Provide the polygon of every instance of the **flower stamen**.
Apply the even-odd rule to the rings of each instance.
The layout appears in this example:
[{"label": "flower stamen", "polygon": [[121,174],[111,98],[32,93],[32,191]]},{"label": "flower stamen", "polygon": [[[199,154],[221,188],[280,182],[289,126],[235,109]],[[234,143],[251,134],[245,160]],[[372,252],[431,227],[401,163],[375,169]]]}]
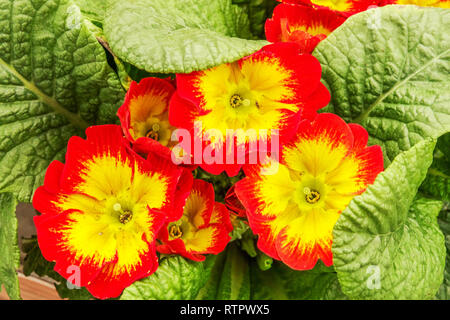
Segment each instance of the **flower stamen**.
[{"label": "flower stamen", "polygon": [[119,220],[122,224],[126,224],[132,220],[133,215],[132,211],[128,210],[126,210],[124,211],[121,206],[120,203],[115,203],[113,206],[113,210],[119,213]]},{"label": "flower stamen", "polygon": [[145,136],[154,140],[158,141],[159,137],[160,125],[157,123],[156,123],[152,125],[151,129],[148,130]]},{"label": "flower stamen", "polygon": [[172,239],[176,239],[181,238],[183,234],[181,228],[177,225],[172,225],[169,229],[169,234]]},{"label": "flower stamen", "polygon": [[307,187],[305,187],[304,190],[305,195],[305,199],[307,203],[312,204],[316,203],[320,200],[320,196],[321,197],[319,192],[315,190],[313,190]]},{"label": "flower stamen", "polygon": [[[243,102],[244,101],[240,95],[236,94],[235,94],[231,96],[230,101],[230,105],[232,108],[236,108],[241,106]],[[248,100],[247,98],[246,100]]]}]

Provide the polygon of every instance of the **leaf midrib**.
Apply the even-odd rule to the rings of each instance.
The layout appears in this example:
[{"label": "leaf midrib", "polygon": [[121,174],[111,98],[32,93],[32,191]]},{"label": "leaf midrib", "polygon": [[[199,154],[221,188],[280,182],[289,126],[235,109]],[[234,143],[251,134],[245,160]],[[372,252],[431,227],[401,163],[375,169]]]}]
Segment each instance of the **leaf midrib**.
[{"label": "leaf midrib", "polygon": [[450,49],[448,49],[436,56],[414,72],[409,75],[405,78],[399,82],[398,82],[390,89],[386,92],[378,97],[366,110],[353,120],[353,122],[360,123],[367,118],[373,109],[387,97],[396,90],[411,79],[421,72],[427,67],[431,64],[438,60],[443,56],[450,52]]},{"label": "leaf midrib", "polygon": [[52,108],[54,112],[60,114],[66,118],[72,125],[84,131],[90,125],[77,114],[73,113],[66,109],[56,100],[54,98],[47,95],[43,92],[33,83],[24,78],[13,66],[7,63],[0,57],[0,66],[2,67],[9,73],[18,79],[23,85],[27,89],[37,96],[38,99],[48,106]]}]

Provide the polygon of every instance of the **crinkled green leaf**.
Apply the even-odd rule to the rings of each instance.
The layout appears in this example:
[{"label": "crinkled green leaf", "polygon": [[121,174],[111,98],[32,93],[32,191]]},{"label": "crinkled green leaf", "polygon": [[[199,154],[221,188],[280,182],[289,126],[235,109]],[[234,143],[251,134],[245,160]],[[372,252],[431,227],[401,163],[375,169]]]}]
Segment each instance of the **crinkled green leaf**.
[{"label": "crinkled green leaf", "polygon": [[407,150],[426,137],[438,137],[450,130],[450,32],[450,9],[424,8],[413,6],[386,6],[381,8],[372,9],[353,16],[318,45],[313,54],[319,59],[323,68],[323,80],[331,92],[331,102],[323,111],[336,113],[348,121],[360,123],[368,130],[370,136],[369,143],[381,145],[384,151],[386,167],[400,152]]},{"label": "crinkled green leaf", "polygon": [[327,268],[320,262],[314,269],[307,271],[295,271],[278,261],[273,263],[272,268],[266,271],[261,271],[259,267],[253,262],[251,266],[252,287],[251,298],[257,300],[284,300],[288,299],[293,300],[342,300],[347,298],[342,292],[336,274],[332,268]]},{"label": "crinkled green leaf", "polygon": [[116,75],[107,63],[104,49],[96,40],[97,29],[81,15],[79,8],[73,2],[66,0],[11,0],[0,2],[0,192],[12,192],[20,201],[29,202],[33,192],[42,182],[46,167],[54,159],[63,160],[67,141],[73,135],[83,135],[85,128],[91,124],[96,124],[116,122],[115,114],[123,99],[124,93]]},{"label": "crinkled green leaf", "polygon": [[106,1],[104,0],[74,0],[74,2],[78,5],[81,10],[81,11],[85,17],[95,23],[97,23],[102,24],[105,15],[106,7]]},{"label": "crinkled green leaf", "polygon": [[208,280],[216,256],[208,256],[204,262],[196,262],[177,256],[170,256],[162,259],[156,272],[148,277],[134,283],[129,287],[125,289],[120,300],[187,300],[194,299],[197,295],[199,291],[205,284]]},{"label": "crinkled green leaf", "polygon": [[445,256],[444,238],[437,223],[437,217],[443,202],[415,196],[431,162],[435,144],[434,140],[426,139],[396,157],[390,166],[378,176],[362,195],[356,196],[342,213],[334,228],[332,249],[334,264],[343,292],[353,299],[429,299],[434,297],[443,279]]},{"label": "crinkled green leaf", "polygon": [[271,17],[273,11],[275,7],[278,3],[276,0],[233,0],[233,3],[243,8],[247,14],[250,22],[250,28],[252,33],[256,36],[260,38],[265,38],[265,32],[264,28],[266,19]]},{"label": "crinkled green leaf", "polygon": [[438,219],[440,227],[445,237],[446,253],[447,251],[446,258],[446,265],[444,273],[444,279],[443,283],[438,291],[437,298],[443,300],[450,300],[450,210],[447,205],[441,212]]},{"label": "crinkled green leaf", "polygon": [[237,60],[256,51],[266,44],[266,41],[246,40],[251,37],[248,18],[243,9],[231,4],[231,0],[144,0],[124,1],[110,0],[104,24],[105,34],[112,50],[120,59],[148,72],[169,73],[188,73],[192,71],[206,69],[220,64]]},{"label": "crinkled green leaf", "polygon": [[10,193],[1,193],[0,196],[0,289],[1,291],[2,283],[11,299],[20,299],[20,291],[17,271],[20,266],[20,251],[18,247],[18,241],[17,234],[18,224],[15,213],[17,204],[15,197]]}]

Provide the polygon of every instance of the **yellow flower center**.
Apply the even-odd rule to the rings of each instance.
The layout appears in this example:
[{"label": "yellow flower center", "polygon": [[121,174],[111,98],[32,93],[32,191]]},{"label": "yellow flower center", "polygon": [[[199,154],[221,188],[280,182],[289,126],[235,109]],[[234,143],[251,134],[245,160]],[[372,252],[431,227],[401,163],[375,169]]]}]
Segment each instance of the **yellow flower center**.
[{"label": "yellow flower center", "polygon": [[202,97],[202,108],[205,112],[196,119],[201,122],[204,131],[212,129],[221,131],[222,135],[226,136],[229,129],[253,130],[279,128],[280,122],[284,120],[284,110],[298,112],[300,107],[296,104],[283,102],[295,97],[293,87],[292,72],[283,66],[278,58],[269,58],[259,61],[251,59],[227,64],[205,70],[195,83]]},{"label": "yellow flower center", "polygon": [[119,203],[115,203],[113,207],[113,210],[118,213],[118,218],[121,224],[126,224],[131,221],[133,216],[133,212],[130,210],[123,210],[121,204]]},{"label": "yellow flower center", "polygon": [[303,210],[309,210],[313,208],[323,207],[326,206],[326,201],[328,193],[330,187],[329,187],[321,176],[317,177],[314,176],[309,173],[306,173],[296,178],[297,188],[295,199],[298,206]]},{"label": "yellow flower center", "polygon": [[242,96],[238,94],[233,94],[230,99],[230,106],[233,108],[237,108],[243,106],[247,107],[250,106],[251,102],[249,99],[246,99],[242,98]]},{"label": "yellow flower center", "polygon": [[157,141],[159,140],[159,132],[161,128],[159,124],[160,123],[154,123],[151,127],[147,132],[145,135],[147,137]]},{"label": "yellow flower center", "polygon": [[175,225],[170,226],[169,229],[169,236],[173,239],[177,239],[182,237],[183,233],[180,227],[180,226],[173,224]]},{"label": "yellow flower center", "polygon": [[305,191],[305,199],[307,203],[313,204],[319,201],[320,199],[320,194],[318,191],[309,189],[310,188],[305,188],[304,193]]}]

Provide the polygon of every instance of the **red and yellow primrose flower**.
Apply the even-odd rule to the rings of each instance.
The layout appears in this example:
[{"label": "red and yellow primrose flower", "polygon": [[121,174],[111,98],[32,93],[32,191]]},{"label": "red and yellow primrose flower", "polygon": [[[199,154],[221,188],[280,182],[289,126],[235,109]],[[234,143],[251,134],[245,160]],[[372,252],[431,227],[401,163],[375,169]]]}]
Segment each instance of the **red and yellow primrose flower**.
[{"label": "red and yellow primrose flower", "polygon": [[362,193],[383,169],[383,158],[381,148],[377,146],[367,147],[368,135],[364,128],[355,124],[347,124],[335,114],[318,114],[314,121],[301,121],[294,139],[283,147],[278,170],[271,175],[263,175],[257,166],[245,168],[246,177],[235,185],[236,194],[246,209],[249,224],[253,232],[259,236],[258,243],[259,249],[271,257],[282,261],[293,269],[302,270],[312,269],[319,258],[329,267],[332,263],[332,230],[340,214],[355,195]]},{"label": "red and yellow primrose flower", "polygon": [[157,247],[158,252],[165,254],[179,254],[184,257],[196,261],[203,261],[205,258],[204,254],[217,254],[223,251],[231,238],[229,235],[233,228],[230,220],[230,215],[225,205],[214,201],[215,196],[212,184],[197,179],[193,181],[192,188],[184,206],[182,217],[177,221],[166,223],[159,235],[162,244]]},{"label": "red and yellow primrose flower", "polygon": [[[326,105],[330,98],[329,92],[321,82],[321,67],[317,59],[310,55],[299,55],[298,45],[291,43],[276,43],[265,47],[256,53],[232,63],[228,63],[206,70],[177,75],[177,91],[170,102],[169,119],[173,126],[189,130],[193,139],[192,145],[201,140],[202,153],[209,145],[214,145],[214,149],[219,151],[214,156],[220,160],[214,163],[201,162],[200,167],[213,174],[219,174],[225,170],[229,176],[237,175],[243,163],[227,163],[227,156],[231,149],[236,155],[238,147],[245,145],[245,152],[249,152],[249,144],[264,138],[259,134],[262,129],[269,133],[275,129],[279,131],[280,145],[290,139],[295,132],[301,117],[314,117],[317,110]],[[250,137],[245,135],[247,130],[256,130],[256,135]],[[210,131],[218,133],[220,138],[207,136]],[[228,148],[232,139],[236,148],[232,149]],[[229,135],[230,129],[233,135]]]},{"label": "red and yellow primrose flower", "polygon": [[334,30],[344,22],[346,18],[340,14],[327,8],[315,8],[306,6],[286,4],[282,3],[275,7],[272,18],[266,20],[265,27],[266,39],[271,42],[294,42],[298,44],[302,53],[311,53],[320,41],[324,39]]},{"label": "red and yellow primrose flower", "polygon": [[160,157],[150,155],[146,161],[130,149],[129,142],[123,137],[121,127],[114,125],[89,127],[86,131],[87,138],[73,137],[69,140],[65,164],[58,161],[52,162],[46,172],[44,184],[35,191],[32,205],[42,214],[34,218],[37,231],[38,242],[43,255],[47,260],[56,262],[54,270],[67,279],[72,275],[73,267],[79,269],[79,285],[86,288],[94,296],[101,299],[116,297],[128,286],[137,280],[153,273],[158,267],[155,242],[160,229],[166,222],[179,220],[181,208],[188,194],[186,187],[177,185],[184,169]]}]

